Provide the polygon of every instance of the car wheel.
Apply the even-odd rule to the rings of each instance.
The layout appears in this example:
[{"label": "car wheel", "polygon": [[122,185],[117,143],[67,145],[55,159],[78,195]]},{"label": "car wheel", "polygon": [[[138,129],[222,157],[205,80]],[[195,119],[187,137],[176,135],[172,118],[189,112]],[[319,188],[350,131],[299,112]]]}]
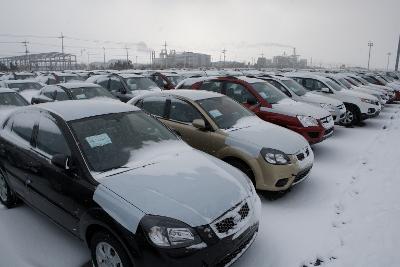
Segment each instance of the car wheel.
[{"label": "car wheel", "polygon": [[359,113],[357,109],[353,106],[349,106],[347,108],[346,106],[346,111],[345,118],[340,122],[345,126],[351,126],[359,123]]},{"label": "car wheel", "polygon": [[101,231],[94,234],[92,238],[90,243],[90,247],[93,265],[96,267],[133,267],[133,264],[131,262],[127,253],[120,242],[112,235],[106,232]]},{"label": "car wheel", "polygon": [[15,195],[9,186],[5,176],[5,174],[0,168],[0,200],[2,204],[8,208],[11,208],[15,206],[17,202],[16,199]]}]

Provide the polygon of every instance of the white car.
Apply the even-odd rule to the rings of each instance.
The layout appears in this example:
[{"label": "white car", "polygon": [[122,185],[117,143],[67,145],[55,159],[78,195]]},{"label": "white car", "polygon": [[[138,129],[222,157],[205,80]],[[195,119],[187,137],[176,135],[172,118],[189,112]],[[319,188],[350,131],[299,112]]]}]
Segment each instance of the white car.
[{"label": "white car", "polygon": [[270,83],[284,93],[289,97],[296,101],[307,103],[319,107],[321,107],[331,113],[332,117],[337,125],[340,121],[340,120],[344,119],[346,112],[345,106],[343,102],[332,98],[327,97],[308,91],[302,86],[294,80],[290,78],[282,76],[272,76],[268,75],[270,76],[257,77]]},{"label": "white car", "polygon": [[385,92],[388,96],[388,102],[390,102],[394,100],[395,96],[395,90],[387,86],[385,86],[373,84],[369,82],[363,78],[355,74],[351,73],[345,73],[341,75],[345,75],[346,79],[347,80],[354,85],[359,87],[362,86],[367,88],[381,91]]},{"label": "white car", "polygon": [[327,96],[342,101],[346,107],[346,115],[341,124],[348,126],[357,124],[361,121],[373,117],[378,116],[381,110],[381,105],[376,97],[363,93],[344,89],[331,80],[321,76],[310,73],[292,72],[284,74],[285,76],[293,78],[308,90],[313,91],[321,95]]},{"label": "white car", "polygon": [[24,97],[30,104],[32,97],[36,96],[39,92],[39,91],[44,85],[40,83],[35,80],[25,79],[27,80],[9,80],[1,81],[0,83],[0,87],[2,87],[12,89],[20,93],[20,95]]}]

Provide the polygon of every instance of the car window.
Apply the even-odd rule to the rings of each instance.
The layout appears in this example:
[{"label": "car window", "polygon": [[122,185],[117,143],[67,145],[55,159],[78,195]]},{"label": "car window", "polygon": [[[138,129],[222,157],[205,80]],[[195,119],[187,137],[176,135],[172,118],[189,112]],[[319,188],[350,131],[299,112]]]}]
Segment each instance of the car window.
[{"label": "car window", "polygon": [[266,82],[256,82],[251,84],[253,87],[263,99],[265,99],[268,103],[273,104],[277,103],[283,99],[288,98],[288,96],[286,95],[278,89]]},{"label": "car window", "polygon": [[46,117],[42,116],[40,119],[38,131],[36,141],[36,145],[38,149],[52,156],[59,154],[63,154],[69,156],[71,154],[67,143],[61,131],[55,122],[50,119]]},{"label": "car window", "polygon": [[202,119],[202,117],[200,113],[195,107],[188,103],[184,101],[174,98],[172,98],[171,101],[170,111],[169,118],[176,121],[188,123],[192,123],[194,119]]},{"label": "car window", "polygon": [[0,93],[0,106],[25,106],[30,104],[22,97],[19,94],[10,92],[11,93]]},{"label": "car window", "polygon": [[47,86],[45,87],[41,90],[41,94],[53,100],[55,99],[55,92],[57,88],[58,87],[52,86]]},{"label": "car window", "polygon": [[147,112],[156,116],[164,117],[165,113],[165,109],[166,99],[165,97],[155,96],[151,97],[148,97],[143,99],[141,102],[140,108],[141,108]]},{"label": "car window", "polygon": [[268,80],[269,83],[273,85],[273,86],[277,88],[288,96],[290,97],[292,96],[290,92],[279,82],[274,80]]},{"label": "car window", "polygon": [[69,99],[69,98],[67,94],[63,89],[59,88],[57,88],[57,90],[55,92],[55,100],[60,101],[70,100]]},{"label": "car window", "polygon": [[[125,81],[130,91],[143,90],[150,90],[158,88],[157,84],[153,81],[150,79],[146,77],[131,77],[129,78],[125,78]],[[163,87],[162,85],[161,88]]]},{"label": "car window", "polygon": [[243,85],[235,83],[227,82],[226,85],[226,95],[231,98],[235,100],[240,103],[246,103],[248,99],[253,98],[255,98]]},{"label": "car window", "polygon": [[221,93],[222,87],[222,82],[216,81],[207,81],[203,82],[200,88],[200,90],[212,91],[213,92]]},{"label": "car window", "polygon": [[109,90],[112,91],[120,91],[124,88],[122,82],[117,78],[112,78],[110,79]]},{"label": "car window", "polygon": [[35,124],[37,120],[37,118],[36,114],[32,113],[28,113],[24,112],[25,113],[19,113],[12,117],[12,132],[27,142],[31,141],[33,129]]}]

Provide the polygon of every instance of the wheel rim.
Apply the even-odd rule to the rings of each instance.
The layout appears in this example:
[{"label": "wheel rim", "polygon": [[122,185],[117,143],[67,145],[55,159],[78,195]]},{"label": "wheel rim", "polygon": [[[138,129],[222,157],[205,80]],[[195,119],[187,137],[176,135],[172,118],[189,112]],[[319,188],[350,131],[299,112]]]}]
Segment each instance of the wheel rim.
[{"label": "wheel rim", "polygon": [[3,174],[0,170],[0,197],[3,202],[6,202],[8,198],[8,188]]},{"label": "wheel rim", "polygon": [[98,267],[123,267],[122,262],[116,250],[109,243],[103,242],[101,242],[97,244],[96,249],[96,260]]},{"label": "wheel rim", "polygon": [[353,122],[354,118],[354,114],[349,110],[347,110],[346,113],[346,115],[344,119],[343,120],[345,124],[351,124]]}]

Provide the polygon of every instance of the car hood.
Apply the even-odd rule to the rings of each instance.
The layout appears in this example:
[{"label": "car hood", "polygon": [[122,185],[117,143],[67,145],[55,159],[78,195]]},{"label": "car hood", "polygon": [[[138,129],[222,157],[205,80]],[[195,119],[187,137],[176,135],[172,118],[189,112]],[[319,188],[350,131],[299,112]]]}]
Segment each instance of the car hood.
[{"label": "car hood", "polygon": [[318,103],[330,104],[336,107],[344,103],[340,101],[332,98],[327,97],[310,92],[308,92],[299,98],[307,102]]},{"label": "car hood", "polygon": [[176,141],[154,146],[150,148],[154,153],[148,153],[140,159],[148,161],[144,166],[142,160],[133,169],[98,179],[101,184],[146,214],[164,216],[177,219],[194,227],[210,223],[240,202],[247,198],[251,193],[246,176],[240,171],[218,159],[190,147],[181,141]]},{"label": "car hood", "polygon": [[39,91],[40,90],[23,90],[25,91],[21,91],[20,93],[21,97],[22,95],[30,104],[31,102],[32,97],[34,97],[38,95]]},{"label": "car hood", "polygon": [[20,108],[16,106],[10,106],[0,105],[0,125],[2,125],[4,121],[8,116],[9,115],[16,109]]},{"label": "car hood", "polygon": [[306,103],[298,102],[288,98],[285,98],[275,104],[272,104],[273,111],[283,114],[288,115],[295,116],[297,115],[310,116],[316,119],[320,119],[329,116],[330,114],[329,112],[321,108],[310,105]]},{"label": "car hood", "polygon": [[245,151],[255,157],[258,156],[262,148],[273,148],[284,152],[287,154],[294,154],[308,145],[308,144],[304,137],[292,131],[274,124],[266,122],[256,116],[250,116],[242,119],[237,122],[234,127],[224,131],[228,136],[226,141],[228,145],[238,148]]},{"label": "car hood", "polygon": [[377,101],[379,100],[375,97],[371,95],[364,93],[351,90],[345,90],[341,91],[337,91],[336,93],[348,95],[354,96],[355,97],[368,99],[373,101]]},{"label": "car hood", "polygon": [[154,88],[147,90],[136,90],[130,91],[130,95],[132,95],[134,97],[141,96],[148,93],[153,92],[161,92],[161,89],[157,87],[154,87]]}]

